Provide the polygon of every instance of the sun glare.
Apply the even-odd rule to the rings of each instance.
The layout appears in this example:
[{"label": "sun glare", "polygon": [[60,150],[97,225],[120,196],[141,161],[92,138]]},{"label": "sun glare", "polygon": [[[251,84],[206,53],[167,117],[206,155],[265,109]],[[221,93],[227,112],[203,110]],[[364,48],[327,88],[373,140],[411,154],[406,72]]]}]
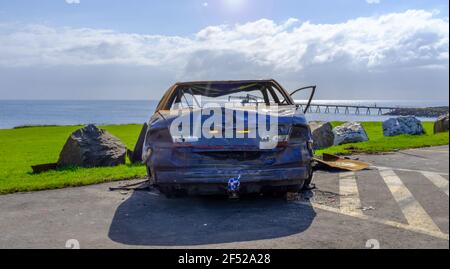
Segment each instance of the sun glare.
[{"label": "sun glare", "polygon": [[243,9],[243,8],[245,4],[246,0],[223,0],[225,4],[226,7],[232,10],[237,11]]}]

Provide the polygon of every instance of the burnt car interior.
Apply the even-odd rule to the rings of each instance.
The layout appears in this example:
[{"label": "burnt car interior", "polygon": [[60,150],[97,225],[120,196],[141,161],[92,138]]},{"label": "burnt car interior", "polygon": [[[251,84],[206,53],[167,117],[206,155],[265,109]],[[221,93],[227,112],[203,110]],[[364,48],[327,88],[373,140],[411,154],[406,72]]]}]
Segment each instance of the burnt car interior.
[{"label": "burnt car interior", "polygon": [[275,83],[267,82],[240,82],[232,83],[226,82],[222,83],[218,82],[205,84],[199,83],[180,84],[170,91],[170,95],[162,99],[166,101],[165,105],[162,102],[158,108],[161,110],[166,110],[182,108],[202,108],[203,103],[214,103],[222,106],[226,103],[230,103],[239,104],[243,106],[273,105],[284,106],[295,105],[290,95],[286,95],[284,90],[280,90]]},{"label": "burnt car interior", "polygon": [[203,108],[203,104],[212,103],[222,106],[226,103],[238,104],[242,106],[253,106],[264,105],[269,106],[273,105],[284,106],[296,105],[293,96],[299,93],[311,90],[308,100],[303,112],[306,113],[309,108],[316,91],[316,86],[309,86],[298,89],[289,94],[275,81],[271,80],[263,80],[261,81],[240,81],[232,82],[228,81],[220,82],[199,82],[179,83],[172,87],[161,100],[157,108],[157,111],[163,110]]}]

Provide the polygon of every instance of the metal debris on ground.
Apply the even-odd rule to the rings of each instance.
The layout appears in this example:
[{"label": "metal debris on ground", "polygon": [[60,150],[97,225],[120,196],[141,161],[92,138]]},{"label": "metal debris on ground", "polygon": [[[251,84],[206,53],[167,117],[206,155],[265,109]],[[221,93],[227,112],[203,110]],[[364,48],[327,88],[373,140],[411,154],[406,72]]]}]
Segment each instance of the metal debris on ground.
[{"label": "metal debris on ground", "polygon": [[306,185],[304,189],[309,191],[313,190],[317,188],[315,184],[314,183],[310,183],[307,187]]},{"label": "metal debris on ground", "polygon": [[109,190],[112,191],[121,191],[120,193],[124,195],[126,195],[124,193],[128,194],[128,191],[148,191],[152,189],[152,187],[149,180],[144,180],[146,181],[141,181],[136,183],[130,184],[125,185],[117,187],[110,187]]},{"label": "metal debris on ground", "polygon": [[355,160],[348,158],[344,158],[337,156],[329,154],[323,154],[323,155],[322,159],[316,158],[314,158],[314,162],[315,161],[321,165],[315,167],[321,169],[319,168],[335,169],[349,171],[359,171],[367,169],[371,166],[369,165],[371,164],[357,160]]},{"label": "metal debris on ground", "polygon": [[317,189],[313,190],[304,194],[309,196],[309,201],[312,203],[330,206],[338,206],[339,202],[339,197],[343,196],[342,195],[334,192]]},{"label": "metal debris on ground", "polygon": [[290,193],[286,193],[286,200],[289,201],[299,201],[301,199],[300,194],[301,193],[295,192],[288,192]]},{"label": "metal debris on ground", "polygon": [[57,164],[55,163],[50,163],[48,164],[43,164],[35,165],[31,166],[33,173],[37,174],[49,171],[56,170],[57,168]]},{"label": "metal debris on ground", "polygon": [[313,199],[314,201],[314,192],[310,190],[305,190],[307,191],[294,192],[290,192],[286,193],[286,200],[289,202],[298,201],[307,203],[312,201]]}]

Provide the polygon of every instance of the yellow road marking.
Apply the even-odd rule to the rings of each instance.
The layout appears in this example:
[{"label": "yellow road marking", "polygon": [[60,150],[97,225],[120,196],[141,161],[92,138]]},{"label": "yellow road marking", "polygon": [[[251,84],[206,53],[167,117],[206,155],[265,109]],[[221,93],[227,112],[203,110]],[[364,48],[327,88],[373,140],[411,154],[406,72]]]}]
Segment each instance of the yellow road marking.
[{"label": "yellow road marking", "polygon": [[[420,173],[425,172],[431,172],[429,171],[418,170],[412,169],[408,169],[392,167],[376,166],[371,166],[370,168],[374,169],[383,170],[389,169],[392,170],[399,171],[412,172],[416,172]],[[432,172],[441,175],[449,176],[449,173],[441,172]]]},{"label": "yellow road marking", "polygon": [[394,171],[389,169],[379,169],[380,174],[384,180],[391,192],[394,198],[400,207],[404,215],[410,226],[416,227],[425,230],[437,233],[441,232],[431,218],[417,201],[412,194],[403,183],[400,178],[396,175]]},{"label": "yellow road marking", "polygon": [[315,208],[334,213],[348,216],[363,220],[369,221],[389,226],[396,228],[419,233],[448,241],[449,239],[449,235],[441,232],[442,231],[435,231],[424,229],[420,227],[412,226],[407,224],[399,223],[394,221],[386,220],[370,216],[365,215],[361,213],[353,212],[343,212],[336,208],[324,205],[313,203],[312,204],[303,202],[297,202],[304,205],[309,205]]},{"label": "yellow road marking", "polygon": [[430,172],[422,172],[423,175],[430,180],[433,184],[439,188],[448,196],[449,196],[449,181],[440,175],[436,173]]},{"label": "yellow road marking", "polygon": [[448,155],[449,151],[447,150],[441,150],[427,149],[424,148],[420,149],[409,149],[409,151],[418,151],[423,152],[438,153],[447,153]]},{"label": "yellow road marking", "polygon": [[340,210],[345,213],[348,212],[361,212],[361,202],[360,202],[358,189],[356,181],[356,174],[353,172],[348,172],[344,173],[339,173],[339,183],[340,203]]}]

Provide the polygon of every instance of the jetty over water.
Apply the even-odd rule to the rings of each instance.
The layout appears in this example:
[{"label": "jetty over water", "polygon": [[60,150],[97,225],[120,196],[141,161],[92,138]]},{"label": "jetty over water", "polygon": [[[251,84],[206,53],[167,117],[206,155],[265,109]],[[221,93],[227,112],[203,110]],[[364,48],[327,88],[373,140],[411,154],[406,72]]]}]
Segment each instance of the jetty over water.
[{"label": "jetty over water", "polygon": [[[352,114],[357,115],[382,115],[386,114],[391,113],[399,109],[401,107],[395,107],[377,106],[375,103],[373,106],[361,105],[332,104],[316,104],[312,103],[309,108],[307,112],[311,113],[338,114],[343,114],[348,115]],[[302,109],[306,108],[307,104],[306,102],[298,102],[297,105]]]}]

